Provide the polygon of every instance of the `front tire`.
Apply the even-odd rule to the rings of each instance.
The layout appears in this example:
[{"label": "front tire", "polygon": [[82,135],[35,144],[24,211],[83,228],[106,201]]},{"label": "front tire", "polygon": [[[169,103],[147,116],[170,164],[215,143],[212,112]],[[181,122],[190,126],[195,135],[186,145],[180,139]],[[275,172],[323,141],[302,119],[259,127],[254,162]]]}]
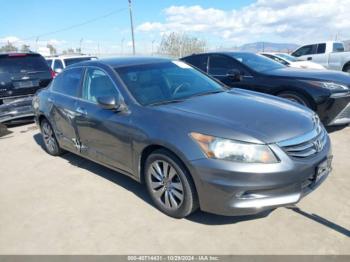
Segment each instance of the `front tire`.
[{"label": "front tire", "polygon": [[44,118],[41,122],[40,126],[41,128],[41,133],[43,138],[45,150],[51,155],[54,156],[58,156],[64,153],[64,152],[60,147],[55,136],[53,129],[50,123],[45,119]]},{"label": "front tire", "polygon": [[145,164],[145,180],[147,189],[152,200],[156,207],[165,214],[175,218],[183,218],[189,215],[197,209],[198,207],[197,193],[193,182],[187,170],[179,159],[171,153],[165,150],[157,150],[148,157]]},{"label": "front tire", "polygon": [[303,95],[293,92],[281,92],[283,93],[279,93],[277,96],[288,100],[299,104],[304,106],[307,107],[311,108],[309,101]]}]

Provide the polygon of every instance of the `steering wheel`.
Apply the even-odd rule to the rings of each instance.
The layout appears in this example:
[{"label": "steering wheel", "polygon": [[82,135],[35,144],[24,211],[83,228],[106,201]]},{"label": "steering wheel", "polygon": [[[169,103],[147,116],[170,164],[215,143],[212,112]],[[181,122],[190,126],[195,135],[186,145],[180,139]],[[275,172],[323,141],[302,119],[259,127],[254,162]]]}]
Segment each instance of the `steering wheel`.
[{"label": "steering wheel", "polygon": [[175,96],[181,89],[190,87],[190,84],[186,82],[185,82],[181,84],[176,87],[172,93],[173,96]]}]

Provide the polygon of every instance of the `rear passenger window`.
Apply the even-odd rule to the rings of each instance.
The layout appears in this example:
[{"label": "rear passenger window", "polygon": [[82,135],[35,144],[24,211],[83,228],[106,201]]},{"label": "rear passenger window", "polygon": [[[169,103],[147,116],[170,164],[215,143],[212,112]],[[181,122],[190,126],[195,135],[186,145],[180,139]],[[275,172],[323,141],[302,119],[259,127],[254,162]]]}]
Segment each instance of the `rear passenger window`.
[{"label": "rear passenger window", "polygon": [[216,76],[226,76],[230,70],[235,69],[241,70],[235,66],[237,65],[235,64],[233,59],[226,56],[220,55],[211,55],[210,57],[209,74]]},{"label": "rear passenger window", "polygon": [[196,67],[205,72],[207,72],[207,66],[208,56],[206,55],[195,55],[188,57],[184,59],[184,61]]},{"label": "rear passenger window", "polygon": [[54,71],[61,69],[62,70],[63,69],[63,65],[61,61],[62,60],[55,60],[54,63],[53,70],[56,70]]},{"label": "rear passenger window", "polygon": [[74,68],[65,71],[56,77],[53,82],[52,87],[51,87],[53,91],[66,95],[74,97],[78,96],[78,93],[83,70],[82,68]]},{"label": "rear passenger window", "polygon": [[317,50],[317,54],[321,54],[325,53],[326,49],[326,44],[324,43],[320,44],[318,44]]},{"label": "rear passenger window", "polygon": [[315,50],[317,45],[306,45],[308,46],[304,46],[295,51],[292,55],[298,57],[306,55],[310,55],[315,53]]}]

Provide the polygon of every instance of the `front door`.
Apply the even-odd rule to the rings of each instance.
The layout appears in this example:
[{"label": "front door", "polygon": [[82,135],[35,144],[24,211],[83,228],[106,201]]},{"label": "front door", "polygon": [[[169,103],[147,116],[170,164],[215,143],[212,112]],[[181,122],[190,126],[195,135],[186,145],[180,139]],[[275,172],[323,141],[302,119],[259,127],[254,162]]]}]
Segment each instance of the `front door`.
[{"label": "front door", "polygon": [[[213,54],[215,55],[210,55],[209,60],[209,69],[208,71],[211,76],[219,80],[228,86],[242,88],[246,89],[255,90],[255,82],[253,76],[238,63],[232,58],[227,56],[218,54]],[[242,77],[242,81],[235,81],[229,78],[228,73],[232,70],[237,70],[241,73]]]},{"label": "front door", "polygon": [[129,125],[130,118],[129,113],[115,111],[102,108],[97,102],[97,97],[109,96],[113,96],[117,97],[119,92],[113,81],[106,72],[98,68],[91,67],[87,69],[85,74],[82,91],[82,98],[77,106],[76,110],[78,115],[77,120],[77,125],[80,143],[81,143],[81,154],[105,164],[131,173],[132,171],[130,132]]}]

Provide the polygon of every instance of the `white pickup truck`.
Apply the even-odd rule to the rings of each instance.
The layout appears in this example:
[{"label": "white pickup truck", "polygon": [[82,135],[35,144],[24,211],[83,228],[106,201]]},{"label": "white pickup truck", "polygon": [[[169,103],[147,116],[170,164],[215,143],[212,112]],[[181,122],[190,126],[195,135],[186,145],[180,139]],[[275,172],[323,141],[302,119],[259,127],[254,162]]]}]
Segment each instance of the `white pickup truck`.
[{"label": "white pickup truck", "polygon": [[299,48],[291,54],[299,59],[298,60],[304,61],[306,60],[314,62],[322,65],[328,69],[342,71],[350,73],[350,52],[345,52],[344,44],[342,42],[328,41],[330,42],[319,43],[317,44],[305,45]]}]

